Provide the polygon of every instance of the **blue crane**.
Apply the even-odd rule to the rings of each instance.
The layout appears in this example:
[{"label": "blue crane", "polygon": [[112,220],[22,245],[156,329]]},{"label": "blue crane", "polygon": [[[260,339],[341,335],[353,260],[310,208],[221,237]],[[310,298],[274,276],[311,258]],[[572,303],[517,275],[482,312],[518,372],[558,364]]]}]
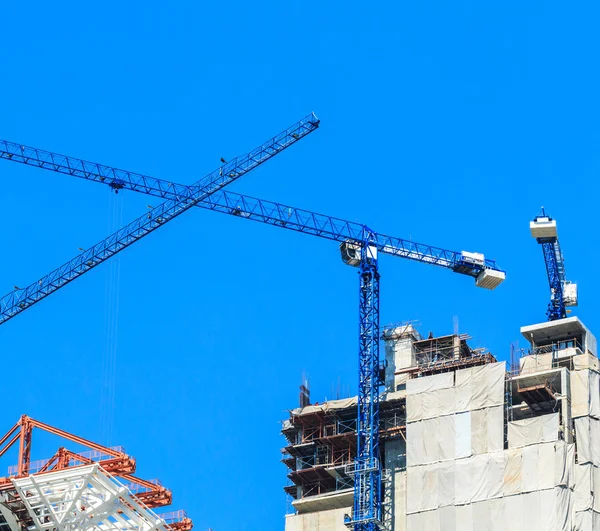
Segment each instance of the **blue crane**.
[{"label": "blue crane", "polygon": [[[342,259],[345,263],[359,268],[359,392],[357,422],[357,453],[355,461],[347,471],[354,476],[354,504],[352,516],[346,517],[346,524],[356,531],[378,531],[382,529],[381,516],[381,468],[379,444],[379,391],[383,383],[380,379],[379,342],[380,338],[379,317],[380,277],[378,267],[378,253],[386,254],[446,268],[458,273],[473,277],[479,287],[494,289],[504,280],[505,274],[494,262],[477,253],[451,251],[377,233],[365,225],[304,210],[282,204],[220,190],[195,202],[195,206],[316,236],[339,242]],[[128,189],[177,201],[176,193],[187,198],[186,186],[147,177],[61,155],[0,141],[0,158],[6,159],[108,184],[115,191]],[[28,289],[45,296],[47,288],[54,291],[70,280],[60,283],[45,277],[37,283],[46,287],[39,291],[35,284],[24,290],[17,290],[0,300],[0,325],[5,314],[12,315],[40,300],[29,294]],[[57,270],[54,277],[69,279],[74,269],[79,276],[105,259],[94,246]],[[114,234],[105,241],[118,240]],[[91,267],[82,267],[88,260]]]},{"label": "blue crane", "polygon": [[578,305],[577,285],[567,280],[565,272],[564,259],[560,246],[557,234],[557,227],[556,220],[546,214],[542,206],[542,212],[530,222],[530,230],[532,235],[542,247],[550,289],[550,300],[546,314],[549,321],[566,318],[568,312],[567,307]]}]

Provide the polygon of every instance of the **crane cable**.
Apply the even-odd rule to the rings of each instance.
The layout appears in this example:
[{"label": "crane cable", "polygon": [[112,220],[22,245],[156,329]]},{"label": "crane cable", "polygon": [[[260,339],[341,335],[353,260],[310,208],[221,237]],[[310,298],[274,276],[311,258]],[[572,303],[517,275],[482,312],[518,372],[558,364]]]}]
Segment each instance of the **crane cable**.
[{"label": "crane cable", "polygon": [[[100,418],[102,439],[106,445],[111,446],[113,442],[116,385],[119,313],[120,291],[120,255],[116,255],[109,262],[106,270],[105,285],[104,320],[104,353],[102,367],[101,411]],[[111,193],[109,198],[108,219],[108,233],[113,233],[122,227],[123,217],[123,194]]]}]

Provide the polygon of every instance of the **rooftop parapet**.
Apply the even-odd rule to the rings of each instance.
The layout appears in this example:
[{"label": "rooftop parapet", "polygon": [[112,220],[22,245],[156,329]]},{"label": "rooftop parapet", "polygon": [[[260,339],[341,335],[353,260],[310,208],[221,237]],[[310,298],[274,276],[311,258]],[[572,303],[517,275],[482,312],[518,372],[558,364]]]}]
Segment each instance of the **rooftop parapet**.
[{"label": "rooftop parapet", "polygon": [[[530,344],[531,353],[538,354],[548,352],[556,352],[558,357],[562,357],[584,353],[588,353],[597,357],[597,342],[595,337],[579,319],[578,317],[570,317],[568,318],[545,322],[521,327],[520,331],[523,336]],[[562,352],[566,349],[572,349],[572,351],[566,352]]]}]

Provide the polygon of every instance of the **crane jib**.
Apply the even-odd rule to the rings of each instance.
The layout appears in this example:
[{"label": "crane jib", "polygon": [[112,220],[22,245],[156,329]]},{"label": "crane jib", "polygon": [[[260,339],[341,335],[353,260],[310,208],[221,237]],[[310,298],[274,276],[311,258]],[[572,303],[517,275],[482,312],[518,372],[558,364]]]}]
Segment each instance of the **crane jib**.
[{"label": "crane jib", "polygon": [[[198,203],[268,160],[303,138],[318,127],[319,120],[312,114],[253,150],[224,164],[191,186],[186,186],[171,184],[169,192],[164,194],[167,200],[95,245],[81,253],[58,268],[24,288],[18,287],[0,299],[0,324],[4,323],[95,267],[189,209]],[[109,169],[105,166],[43,151],[0,140],[0,158],[32,165],[61,173],[66,173],[103,182],[109,177],[113,179],[119,178],[119,189],[150,190],[166,186],[165,182],[123,170]]]},{"label": "crane jib", "polygon": [[[366,226],[362,224],[296,208],[291,206],[225,191],[221,191],[196,202],[195,206],[293,230],[341,242],[349,241],[360,242]],[[114,189],[126,189],[159,197],[177,200],[194,195],[192,187],[123,170],[118,170],[107,166],[28,147],[0,140],[0,158],[31,165],[45,169],[107,184]],[[477,278],[485,276],[486,280],[477,284],[492,289],[505,279],[505,275],[493,260],[486,259],[479,253],[457,252],[373,232],[378,251],[386,254],[450,269],[455,272]],[[294,126],[286,132],[295,140],[318,127],[320,121],[313,115],[309,115]],[[227,175],[232,174],[230,163],[218,171]],[[245,157],[251,161],[253,153]]]}]

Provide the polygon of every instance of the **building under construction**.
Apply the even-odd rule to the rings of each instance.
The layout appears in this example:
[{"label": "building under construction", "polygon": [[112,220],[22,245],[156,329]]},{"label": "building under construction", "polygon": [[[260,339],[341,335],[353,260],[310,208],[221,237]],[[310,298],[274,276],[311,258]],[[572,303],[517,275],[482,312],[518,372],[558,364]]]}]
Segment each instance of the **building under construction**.
[{"label": "building under construction", "polygon": [[[356,531],[486,529],[592,529],[600,507],[593,494],[600,460],[600,395],[596,341],[577,318],[567,318],[566,306],[577,306],[577,285],[567,281],[554,220],[543,212],[530,223],[531,235],[542,245],[550,289],[549,322],[521,329],[531,347],[509,367],[485,350],[470,348],[467,336],[454,335],[422,338],[411,324],[385,329],[386,363],[380,365],[380,256],[391,256],[443,268],[473,278],[476,287],[493,290],[506,279],[496,262],[475,251],[453,251],[375,232],[366,225],[221,190],[316,130],[320,120],[312,113],[244,155],[226,161],[191,186],[171,182],[0,139],[0,159],[104,184],[116,193],[126,189],[167,200],[114,233],[24,288],[17,286],[0,300],[0,324],[5,323],[185,212],[198,207],[333,241],[339,245],[343,262],[359,269],[359,345],[358,398],[311,405],[307,388],[302,390],[300,407],[292,411],[282,430],[287,442],[283,456],[290,482],[285,488],[295,512],[286,519],[286,531],[350,529]],[[31,461],[31,432],[35,426],[55,434],[60,431],[24,416],[0,441],[0,457],[19,440],[18,463],[0,482],[0,513],[11,530],[113,530],[172,531],[191,529],[191,521],[184,516],[174,519],[154,514],[151,509],[170,504],[170,494],[158,484],[130,476],[136,463],[121,450],[103,447],[62,432],[63,437],[90,447],[93,454],[62,448],[35,467]]]},{"label": "building under construction", "polygon": [[[389,327],[382,332],[386,351],[385,386],[380,409],[381,460],[383,469],[382,528],[391,531],[548,530],[567,531],[600,529],[600,368],[595,337],[576,316],[522,327],[521,333],[530,346],[515,353],[509,367],[485,350],[470,348],[468,336],[456,335],[422,338],[412,324]],[[289,480],[285,490],[293,502],[285,523],[285,531],[345,531],[344,517],[352,511],[353,489],[352,465],[356,452],[356,397],[310,405],[306,388],[301,392],[301,407],[291,410],[281,429],[287,444],[282,450]]]}]

